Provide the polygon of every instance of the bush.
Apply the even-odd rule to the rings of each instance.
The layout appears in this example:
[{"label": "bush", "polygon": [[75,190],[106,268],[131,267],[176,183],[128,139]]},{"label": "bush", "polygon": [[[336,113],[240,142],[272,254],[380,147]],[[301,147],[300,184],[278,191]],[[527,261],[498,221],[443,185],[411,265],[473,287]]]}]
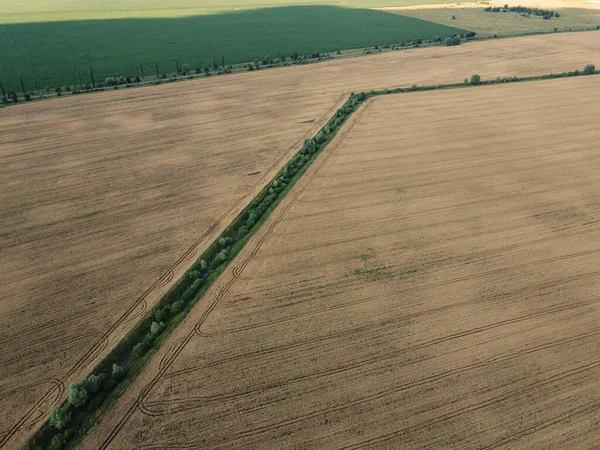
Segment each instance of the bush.
[{"label": "bush", "polygon": [[57,430],[61,430],[65,428],[70,424],[71,420],[71,412],[67,405],[63,405],[54,409],[51,414],[49,420],[50,425],[57,429]]},{"label": "bush", "polygon": [[54,436],[50,442],[48,446],[48,450],[60,450],[64,449],[67,445],[68,441],[68,436],[61,433],[59,434]]},{"label": "bush", "polygon": [[184,302],[180,301],[177,301],[172,304],[170,308],[170,312],[175,315],[181,312],[184,308]]},{"label": "bush", "polygon": [[470,81],[472,85],[477,85],[481,83],[481,79],[479,75],[475,74],[471,76],[471,80]]},{"label": "bush", "polygon": [[164,323],[162,322],[158,323],[156,322],[152,322],[151,327],[151,334],[156,335],[160,334],[165,327]]},{"label": "bush", "polygon": [[149,348],[148,342],[145,340],[135,345],[132,350],[132,358],[137,359],[138,359],[145,355]]},{"label": "bush", "polygon": [[188,273],[188,278],[192,280],[194,280],[200,278],[201,278],[202,274],[200,271],[196,270],[192,270],[192,271]]},{"label": "bush", "polygon": [[220,251],[216,256],[214,260],[215,261],[217,265],[227,261],[227,255],[225,251]]},{"label": "bush", "polygon": [[584,69],[584,73],[587,75],[594,74],[596,71],[595,66],[591,64],[587,64]]},{"label": "bush", "polygon": [[104,378],[103,375],[97,375],[93,374],[84,379],[78,384],[87,392],[88,396],[98,391]]},{"label": "bush", "polygon": [[76,407],[81,406],[86,403],[89,397],[88,393],[82,385],[78,383],[73,383],[75,384],[71,384],[67,390],[67,401],[69,405]]},{"label": "bush", "polygon": [[113,364],[112,369],[111,378],[115,384],[122,380],[125,375],[125,373],[123,369],[120,365],[116,364]]}]

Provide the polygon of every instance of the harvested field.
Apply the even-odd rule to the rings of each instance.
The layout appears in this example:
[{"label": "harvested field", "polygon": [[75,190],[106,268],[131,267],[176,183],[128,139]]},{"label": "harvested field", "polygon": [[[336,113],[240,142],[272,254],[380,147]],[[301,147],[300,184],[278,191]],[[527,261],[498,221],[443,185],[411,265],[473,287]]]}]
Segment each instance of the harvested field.
[{"label": "harvested field", "polygon": [[483,12],[484,7],[489,5],[502,7],[507,3],[502,0],[495,0],[484,3],[462,2],[450,4],[434,4],[399,7],[377,8],[385,11],[475,31],[479,36],[502,35],[511,35],[534,32],[551,32],[555,29],[561,31],[594,28],[600,24],[600,4],[589,1],[581,0],[522,0],[509,4],[509,6],[520,5],[535,8],[551,9],[560,13],[560,17],[545,20],[540,16],[531,15],[527,17],[516,12],[498,13]]},{"label": "harvested field", "polygon": [[5,284],[0,296],[0,326],[4,351],[0,359],[0,399],[12,413],[0,417],[0,447],[18,448],[42,422],[51,408],[58,403],[69,383],[86,375],[91,369],[217,235],[299,145],[302,138],[313,133],[350,91],[418,84],[457,82],[477,71],[483,78],[507,75],[529,75],[582,68],[587,62],[600,66],[597,51],[600,33],[579,33],[476,43],[457,47],[414,50],[305,66],[148,88],[68,98],[0,110],[1,162],[0,215],[1,219],[0,266]]},{"label": "harvested field", "polygon": [[333,448],[595,448],[600,438],[596,424],[600,404],[599,315],[600,186],[595,113],[600,97],[597,77],[388,96],[369,101],[359,110],[247,246],[202,303],[198,305],[117,406],[86,441],[84,448],[180,449],[185,448]]}]

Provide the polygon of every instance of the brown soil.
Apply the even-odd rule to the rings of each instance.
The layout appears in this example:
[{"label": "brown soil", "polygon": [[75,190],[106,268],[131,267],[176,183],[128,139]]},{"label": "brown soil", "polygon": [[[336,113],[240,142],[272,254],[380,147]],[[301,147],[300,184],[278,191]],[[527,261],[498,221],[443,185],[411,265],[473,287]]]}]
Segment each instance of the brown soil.
[{"label": "brown soil", "polygon": [[599,312],[600,186],[595,113],[600,96],[595,77],[380,97],[367,103],[346,126],[339,138],[325,151],[246,248],[117,405],[84,444],[84,448],[182,449],[393,448],[594,448],[600,436],[595,422],[600,408]]},{"label": "brown soil", "polygon": [[[239,211],[298,146],[302,138],[313,133],[350,91],[378,88],[459,81],[477,71],[483,77],[536,74],[581,68],[590,62],[600,66],[597,51],[600,33],[579,33],[476,43],[453,48],[436,48],[390,53],[369,57],[134,90],[83,96],[8,108],[0,111],[1,211],[0,269],[5,284],[0,296],[0,325],[3,350],[0,360],[0,395],[4,408],[12,412],[0,417],[0,447],[18,448],[45,419],[49,410],[59,402],[68,383],[84,377]],[[547,97],[559,97],[556,91]]]}]

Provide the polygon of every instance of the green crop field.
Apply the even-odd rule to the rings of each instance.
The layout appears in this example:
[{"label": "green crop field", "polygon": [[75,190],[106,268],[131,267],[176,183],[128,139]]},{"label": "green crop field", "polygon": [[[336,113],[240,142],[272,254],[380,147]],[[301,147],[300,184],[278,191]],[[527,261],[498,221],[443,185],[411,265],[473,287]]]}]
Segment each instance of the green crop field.
[{"label": "green crop field", "polygon": [[[309,5],[310,1],[272,0],[176,0],[163,9],[157,0],[114,0],[81,2],[74,0],[43,0],[15,1],[0,0],[0,79],[9,90],[18,90],[18,76],[22,75],[27,89],[32,91],[34,80],[42,87],[75,84],[78,70],[86,79],[88,65],[93,66],[97,82],[113,76],[136,77],[140,63],[144,66],[146,74],[154,73],[154,61],[158,61],[160,73],[174,73],[176,60],[181,64],[188,63],[192,68],[208,66],[214,54],[219,62],[222,54],[227,65],[281,54],[323,52],[400,42],[419,38],[442,37],[466,31],[439,24],[359,7],[414,3],[419,0],[356,0],[343,3],[356,7]],[[274,7],[278,5],[304,3],[305,5]]]}]

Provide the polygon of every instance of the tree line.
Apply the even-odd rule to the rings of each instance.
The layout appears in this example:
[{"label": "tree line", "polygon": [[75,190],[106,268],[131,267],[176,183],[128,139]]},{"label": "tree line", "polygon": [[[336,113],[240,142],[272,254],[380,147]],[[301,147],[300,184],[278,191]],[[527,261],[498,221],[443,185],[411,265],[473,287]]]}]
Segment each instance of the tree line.
[{"label": "tree line", "polygon": [[498,7],[494,7],[490,6],[483,9],[486,12],[516,12],[521,14],[526,15],[532,14],[536,16],[542,16],[546,20],[550,19],[553,17],[560,18],[560,13],[556,11],[546,9],[538,8],[534,8],[522,6],[515,6],[509,7],[506,3],[502,8]]}]

